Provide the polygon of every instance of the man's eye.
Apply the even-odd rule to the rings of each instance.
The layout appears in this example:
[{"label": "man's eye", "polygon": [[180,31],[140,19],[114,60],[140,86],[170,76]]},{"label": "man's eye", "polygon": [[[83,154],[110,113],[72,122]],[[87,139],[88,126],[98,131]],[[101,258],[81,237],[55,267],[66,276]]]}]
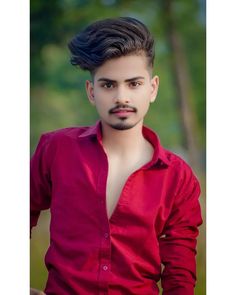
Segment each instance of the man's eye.
[{"label": "man's eye", "polygon": [[142,83],[138,81],[134,81],[130,83],[130,85],[132,88],[136,88],[140,86],[141,84]]},{"label": "man's eye", "polygon": [[104,88],[110,89],[114,87],[113,83],[109,82],[105,83],[101,86]]}]

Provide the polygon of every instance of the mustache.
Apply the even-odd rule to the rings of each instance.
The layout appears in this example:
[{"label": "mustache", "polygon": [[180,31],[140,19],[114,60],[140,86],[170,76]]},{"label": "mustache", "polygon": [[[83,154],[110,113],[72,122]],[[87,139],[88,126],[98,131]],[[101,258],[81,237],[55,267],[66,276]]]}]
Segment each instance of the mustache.
[{"label": "mustache", "polygon": [[117,105],[109,110],[109,114],[111,114],[117,111],[118,110],[125,110],[135,112],[137,112],[137,108],[136,107],[123,104],[118,104],[120,105]]}]

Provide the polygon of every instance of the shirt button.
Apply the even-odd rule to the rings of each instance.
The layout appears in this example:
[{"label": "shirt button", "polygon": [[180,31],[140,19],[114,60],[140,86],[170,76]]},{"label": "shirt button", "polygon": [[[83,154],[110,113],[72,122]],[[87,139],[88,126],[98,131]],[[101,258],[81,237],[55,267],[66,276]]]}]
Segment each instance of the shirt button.
[{"label": "shirt button", "polygon": [[105,271],[109,270],[108,269],[108,266],[106,265],[105,265],[101,268]]},{"label": "shirt button", "polygon": [[104,233],[105,240],[106,239],[110,236],[109,235],[108,233]]}]

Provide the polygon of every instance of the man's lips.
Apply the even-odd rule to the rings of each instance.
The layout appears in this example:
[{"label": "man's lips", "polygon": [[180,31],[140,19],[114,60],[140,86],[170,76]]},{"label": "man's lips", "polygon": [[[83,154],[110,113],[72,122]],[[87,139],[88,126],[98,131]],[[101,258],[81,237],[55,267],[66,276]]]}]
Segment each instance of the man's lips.
[{"label": "man's lips", "polygon": [[113,113],[125,113],[134,112],[134,110],[128,109],[117,109],[110,112]]},{"label": "man's lips", "polygon": [[125,114],[133,112],[136,112],[136,109],[132,107],[114,107],[116,108],[112,108],[109,112],[111,114]]}]

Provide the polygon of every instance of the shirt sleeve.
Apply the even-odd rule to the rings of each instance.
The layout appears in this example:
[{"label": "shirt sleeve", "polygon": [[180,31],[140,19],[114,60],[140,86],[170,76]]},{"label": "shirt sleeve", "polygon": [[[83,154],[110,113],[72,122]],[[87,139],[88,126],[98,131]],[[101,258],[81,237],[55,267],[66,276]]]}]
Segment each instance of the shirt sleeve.
[{"label": "shirt sleeve", "polygon": [[163,232],[159,240],[161,261],[164,267],[162,274],[161,280],[163,291],[163,295],[193,295],[196,279],[196,239],[199,232],[198,227],[202,222],[201,211],[199,201],[200,189],[199,182],[193,174],[190,168],[187,165],[180,173],[182,174],[180,184],[176,193],[173,206]]},{"label": "shirt sleeve", "polygon": [[31,159],[30,166],[30,232],[32,227],[37,225],[38,217],[39,219],[40,211],[43,210],[50,208],[51,192],[50,167],[49,141],[49,136],[46,134],[41,136],[40,140],[34,154]]}]

